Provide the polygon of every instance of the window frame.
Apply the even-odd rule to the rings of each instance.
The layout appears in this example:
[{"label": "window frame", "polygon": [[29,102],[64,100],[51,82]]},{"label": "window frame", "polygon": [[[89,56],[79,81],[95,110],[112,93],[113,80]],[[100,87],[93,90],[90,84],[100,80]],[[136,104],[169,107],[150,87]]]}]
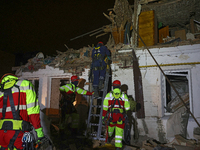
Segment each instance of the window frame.
[{"label": "window frame", "polygon": [[[193,111],[193,107],[192,92],[192,86],[191,71],[190,69],[172,69],[170,70],[165,70],[164,72],[166,76],[169,75],[175,75],[182,76],[186,76],[186,77],[188,81],[189,94],[189,98],[190,108],[189,108],[192,113]],[[161,91],[162,107],[162,116],[169,116],[173,114],[173,113],[166,112],[166,109],[164,108],[166,105],[166,82],[167,82],[165,77],[161,72]],[[182,74],[178,74],[178,72],[187,72],[187,75]]]}]

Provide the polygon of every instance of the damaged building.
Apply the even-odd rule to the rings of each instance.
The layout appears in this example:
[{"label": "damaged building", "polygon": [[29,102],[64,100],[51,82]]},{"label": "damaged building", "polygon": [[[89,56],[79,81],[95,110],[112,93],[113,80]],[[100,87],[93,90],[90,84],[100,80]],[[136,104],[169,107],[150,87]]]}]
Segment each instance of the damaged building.
[{"label": "damaged building", "polygon": [[[120,80],[122,84],[126,86],[127,95],[132,97],[132,101],[139,103],[141,107],[138,111],[132,110],[131,114],[133,118],[131,129],[131,145],[137,141],[151,138],[163,143],[168,143],[173,142],[177,135],[181,135],[186,139],[200,139],[200,133],[198,129],[200,120],[200,107],[199,96],[200,86],[199,82],[200,64],[200,1],[194,0],[135,0],[134,6],[129,5],[128,1],[124,0],[116,0],[113,9],[109,9],[107,14],[104,12],[105,19],[110,19],[111,23],[100,29],[104,32],[100,34],[96,31],[92,34],[99,38],[107,34],[111,34],[106,45],[111,53],[111,81]],[[27,64],[12,68],[16,75],[21,78],[30,80],[35,86],[43,116],[54,117],[59,116],[59,91],[60,83],[64,81],[69,82],[72,75],[76,75],[85,80],[83,88],[90,91],[92,90],[91,84],[88,79],[90,68],[90,64],[92,63],[91,54],[93,47],[89,46],[76,50],[70,48],[65,52],[57,51],[57,56],[53,57],[49,56],[45,57],[43,53],[39,53],[33,58],[28,60]],[[91,97],[86,97],[86,102],[89,110]],[[45,132],[50,135],[48,127]],[[77,98],[77,104],[81,103]]]}]

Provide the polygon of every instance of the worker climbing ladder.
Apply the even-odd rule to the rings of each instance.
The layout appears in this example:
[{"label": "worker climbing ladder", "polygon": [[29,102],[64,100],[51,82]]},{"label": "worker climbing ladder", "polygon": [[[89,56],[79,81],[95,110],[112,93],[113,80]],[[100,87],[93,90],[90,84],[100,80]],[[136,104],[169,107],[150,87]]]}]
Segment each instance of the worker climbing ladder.
[{"label": "worker climbing ladder", "polygon": [[[103,101],[108,91],[107,92],[108,88],[110,75],[109,72],[106,72],[106,75],[104,83],[104,87],[100,93],[100,97],[98,98],[96,98],[92,97],[90,104],[89,112],[88,117],[87,125],[87,129],[92,129],[89,131],[87,130],[86,132],[90,134],[91,134],[92,138],[95,139],[106,141],[105,140],[104,132],[102,132],[103,128],[105,129],[105,127],[106,126],[102,125],[102,121],[103,105]],[[95,105],[94,102],[96,99],[97,103]]]}]

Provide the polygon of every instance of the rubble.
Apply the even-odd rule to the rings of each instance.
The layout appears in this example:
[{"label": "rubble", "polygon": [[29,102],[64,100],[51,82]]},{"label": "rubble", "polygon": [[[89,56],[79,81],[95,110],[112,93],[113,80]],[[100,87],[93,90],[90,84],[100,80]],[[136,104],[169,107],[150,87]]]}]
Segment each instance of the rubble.
[{"label": "rubble", "polygon": [[[114,150],[115,148],[114,143],[115,145],[115,138],[112,139],[111,143],[106,143],[105,141],[99,140],[94,140],[88,135],[79,135],[75,136],[67,135],[65,140],[61,140],[59,134],[58,128],[59,120],[52,120],[51,123],[51,134],[50,136],[57,150],[108,150]],[[172,141],[170,141],[166,143],[162,143],[152,138],[145,136],[144,138],[141,134],[139,140],[130,145],[127,145],[123,144],[123,150],[200,150],[200,141],[193,139],[187,139],[182,136],[179,134],[177,134]],[[194,134],[198,135],[199,138],[200,132],[199,128],[197,128]]]},{"label": "rubble", "polygon": [[200,148],[200,142],[196,141],[197,140],[189,139],[189,140],[184,138],[180,135],[175,135],[175,138],[169,143],[165,144],[165,146],[171,147],[176,149],[179,150],[185,150],[183,149],[188,150],[199,150]]},{"label": "rubble", "polygon": [[[62,140],[60,140],[59,133],[54,131],[56,130],[52,128],[51,130],[51,134],[52,140],[57,150],[59,149],[66,150],[93,150],[91,149],[100,150],[110,150],[115,149],[114,143],[114,139],[110,142],[112,143],[105,143],[105,141],[96,140],[92,140],[90,137],[84,136],[70,137],[70,136],[65,139],[64,141]],[[175,135],[175,137],[171,142],[167,143],[161,143],[158,141],[154,139],[148,138],[145,140],[139,142],[143,144],[127,145],[123,145],[123,150],[200,150],[200,142],[193,139],[186,139],[184,138],[180,135]]]}]

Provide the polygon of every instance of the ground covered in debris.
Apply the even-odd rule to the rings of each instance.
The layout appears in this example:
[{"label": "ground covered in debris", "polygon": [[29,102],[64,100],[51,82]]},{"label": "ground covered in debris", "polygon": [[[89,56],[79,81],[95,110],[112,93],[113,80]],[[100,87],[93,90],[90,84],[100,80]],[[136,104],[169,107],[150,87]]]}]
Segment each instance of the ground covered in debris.
[{"label": "ground covered in debris", "polygon": [[[51,139],[56,149],[57,150],[115,150],[114,141],[114,137],[109,144],[104,141],[94,140],[88,135],[87,136],[81,135],[74,136],[69,134],[65,135],[65,139],[62,139],[59,133],[58,124],[58,117],[55,121],[54,118],[51,123],[50,127]],[[138,139],[134,144],[130,145],[123,145],[123,150],[200,150],[200,141],[199,141],[192,139],[187,139],[180,135],[175,135],[175,139],[168,143],[161,143],[158,141],[154,139],[150,138],[146,136],[142,136],[140,135]]]},{"label": "ground covered in debris", "polygon": [[[59,132],[57,132],[52,126],[51,131],[51,139],[53,142],[55,146],[56,150],[115,150],[114,142],[114,138],[110,144],[105,143],[104,141],[94,140],[93,140],[89,137],[88,137],[81,135],[74,137],[70,136],[66,136],[66,137],[64,140],[60,138]],[[174,140],[170,143],[163,144],[153,139],[151,139],[140,141],[140,143],[133,145],[125,145],[123,146],[123,150],[187,150],[200,150],[200,146],[199,142],[198,144],[193,140],[187,140],[178,135],[176,135]]]},{"label": "ground covered in debris", "polygon": [[[61,137],[59,131],[54,127],[59,125],[55,123],[54,122],[52,126],[52,123],[50,128],[51,132],[51,139],[56,149],[57,150],[113,150],[115,149],[114,142],[114,138],[109,145],[103,141],[95,140],[94,141],[91,137],[82,135],[73,136],[69,134],[70,135],[65,135],[65,137],[63,140]],[[135,147],[134,149],[136,150]],[[53,126],[54,125],[56,126]],[[139,147],[138,148],[139,150]]]},{"label": "ground covered in debris", "polygon": [[78,135],[80,136],[71,136],[70,134],[65,136],[65,139],[61,138],[58,128],[55,127],[58,127],[58,123],[57,122],[53,122],[50,127],[51,139],[53,143],[56,148],[56,150],[85,150],[83,149],[87,150],[92,149],[93,144],[92,139],[90,139],[84,136]]},{"label": "ground covered in debris", "polygon": [[83,138],[78,137],[80,138],[76,137],[74,138],[72,137],[64,139],[66,140],[61,140],[61,138],[57,136],[56,136],[52,139],[57,150],[85,150],[83,149],[87,150],[92,149],[92,144],[93,146],[92,140],[82,137]]}]

